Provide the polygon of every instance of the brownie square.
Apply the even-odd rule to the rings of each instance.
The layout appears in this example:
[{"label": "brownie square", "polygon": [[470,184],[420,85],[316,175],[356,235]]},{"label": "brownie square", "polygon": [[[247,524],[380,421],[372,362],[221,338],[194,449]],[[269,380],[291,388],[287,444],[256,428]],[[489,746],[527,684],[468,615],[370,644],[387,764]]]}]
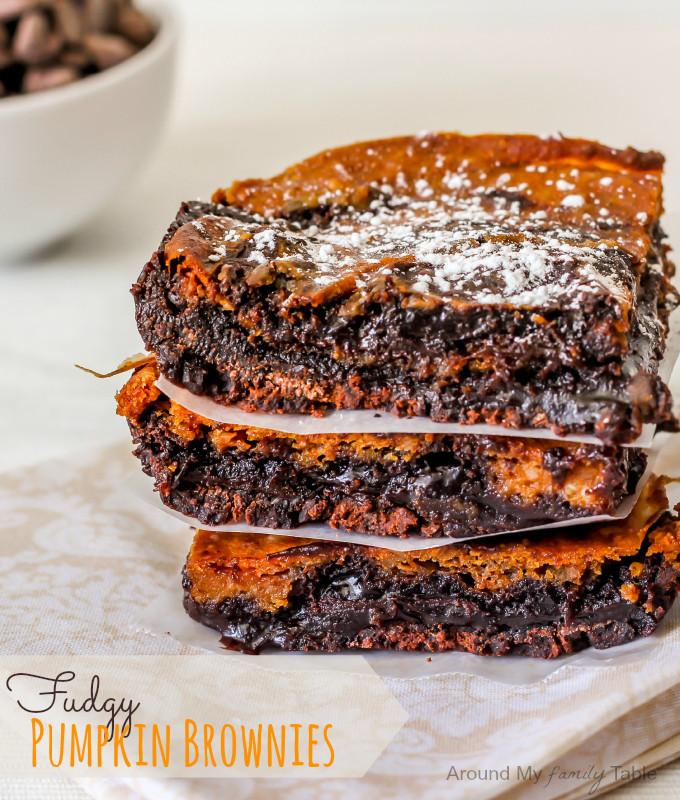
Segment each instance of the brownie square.
[{"label": "brownie square", "polygon": [[645,450],[619,445],[600,445],[529,438],[462,434],[334,434],[293,435],[266,429],[218,423],[193,413],[165,396],[156,385],[157,366],[148,364],[135,372],[118,395],[118,412],[127,419],[144,471],[152,477],[164,503],[208,526],[240,523],[273,528],[294,528],[309,522],[326,522],[335,528],[381,536],[419,536],[465,538],[615,512],[623,499],[634,491],[648,461]]},{"label": "brownie square", "polygon": [[398,552],[379,548],[256,534],[197,531],[184,571],[185,609],[192,618],[220,632],[225,647],[252,653],[265,649],[338,651],[345,648],[441,651],[452,650],[499,656],[514,654],[545,658],[576,652],[587,647],[608,648],[652,633],[675,599],[680,578],[680,521],[668,512],[663,479],[657,477],[648,484],[629,519],[612,523],[566,529],[548,536],[453,544],[426,551]]},{"label": "brownie square", "polygon": [[320,413],[339,408],[388,410],[400,416],[421,415],[440,421],[548,428],[559,434],[587,432],[609,442],[634,441],[644,423],[673,425],[668,389],[657,374],[675,294],[668,281],[673,272],[660,226],[662,155],[615,149],[582,140],[525,136],[434,134],[364,143],[322,153],[269,180],[244,181],[214,194],[212,203],[184,203],[162,243],[133,287],[139,331],[168,379],[192,391],[250,411]]}]

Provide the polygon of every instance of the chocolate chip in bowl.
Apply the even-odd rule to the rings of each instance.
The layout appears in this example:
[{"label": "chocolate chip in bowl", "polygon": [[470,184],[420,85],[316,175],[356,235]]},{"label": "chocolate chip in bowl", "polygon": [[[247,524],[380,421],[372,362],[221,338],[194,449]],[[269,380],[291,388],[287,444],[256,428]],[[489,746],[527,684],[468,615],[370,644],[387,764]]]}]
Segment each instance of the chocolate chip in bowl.
[{"label": "chocolate chip in bowl", "polygon": [[136,7],[130,0],[0,0],[0,97],[46,90],[67,84],[112,67],[130,58],[152,41],[156,33],[156,24],[150,15]]},{"label": "chocolate chip in bowl", "polygon": [[0,0],[0,229],[3,246],[0,261],[11,263],[48,247],[78,229],[110,203],[143,168],[162,133],[174,83],[177,26],[171,9],[160,2],[145,3],[143,12],[128,0]]}]

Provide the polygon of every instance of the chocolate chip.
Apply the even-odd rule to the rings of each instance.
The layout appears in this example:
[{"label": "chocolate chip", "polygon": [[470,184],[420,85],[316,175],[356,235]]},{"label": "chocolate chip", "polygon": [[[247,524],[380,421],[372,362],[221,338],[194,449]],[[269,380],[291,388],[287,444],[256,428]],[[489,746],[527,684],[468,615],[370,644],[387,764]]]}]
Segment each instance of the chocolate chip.
[{"label": "chocolate chip", "polygon": [[62,40],[59,35],[51,31],[50,24],[46,14],[39,10],[35,10],[27,13],[21,18],[17,26],[13,41],[12,49],[14,56],[17,60],[29,65],[40,64],[54,57],[62,47]]},{"label": "chocolate chip", "polygon": [[84,14],[86,24],[89,30],[93,32],[101,32],[110,30],[114,18],[115,4],[114,0],[85,0]]},{"label": "chocolate chip", "polygon": [[12,64],[13,60],[10,43],[10,36],[6,27],[0,23],[0,69],[3,69]]},{"label": "chocolate chip", "polygon": [[58,61],[63,65],[71,66],[83,70],[91,64],[92,60],[89,54],[80,46],[75,45],[70,47],[65,48],[58,57]]},{"label": "chocolate chip", "polygon": [[77,44],[85,33],[85,27],[82,9],[74,3],[67,0],[54,0],[52,8],[54,15],[56,27],[66,42],[70,44]]},{"label": "chocolate chip", "polygon": [[25,73],[22,85],[22,91],[29,93],[37,92],[65,85],[74,82],[80,77],[80,73],[75,68],[66,66],[51,66],[49,67],[30,67]]},{"label": "chocolate chip", "polygon": [[127,40],[120,36],[112,34],[89,34],[83,38],[84,49],[91,57],[98,69],[105,70],[127,59],[136,52],[136,48]]},{"label": "chocolate chip", "polygon": [[127,59],[152,40],[156,32],[152,19],[134,6],[130,0],[0,0],[0,69],[2,73],[3,95],[26,91],[33,92],[67,83],[94,72],[107,69]]},{"label": "chocolate chip", "polygon": [[122,35],[139,46],[143,46],[149,43],[153,38],[155,34],[155,26],[150,17],[138,9],[130,5],[125,4],[119,6],[116,12],[113,25],[113,30]]}]

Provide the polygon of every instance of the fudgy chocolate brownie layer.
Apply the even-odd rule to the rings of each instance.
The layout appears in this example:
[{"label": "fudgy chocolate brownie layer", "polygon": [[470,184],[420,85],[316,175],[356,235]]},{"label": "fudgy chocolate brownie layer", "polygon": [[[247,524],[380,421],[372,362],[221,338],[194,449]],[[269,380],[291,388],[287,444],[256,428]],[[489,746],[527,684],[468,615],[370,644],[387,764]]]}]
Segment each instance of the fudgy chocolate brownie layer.
[{"label": "fudgy chocolate brownie layer", "polygon": [[[160,369],[169,380],[199,395],[207,395],[218,402],[252,411],[320,414],[331,408],[362,408],[388,410],[400,416],[428,416],[437,421],[467,423],[484,422],[512,427],[546,427],[561,435],[573,433],[594,434],[606,441],[630,441],[639,435],[643,423],[672,424],[671,398],[667,387],[655,373],[659,366],[655,353],[662,348],[663,333],[651,337],[640,332],[638,322],[624,362],[597,363],[565,356],[565,350],[577,351],[583,342],[576,333],[569,343],[556,341],[554,328],[547,330],[542,340],[527,344],[531,336],[517,313],[511,314],[513,336],[489,334],[475,355],[447,356],[460,362],[456,376],[438,374],[448,363],[443,347],[457,348],[460,334],[439,319],[442,326],[429,337],[427,327],[418,313],[392,308],[390,312],[362,320],[370,330],[347,337],[342,347],[368,362],[362,366],[334,357],[333,350],[269,344],[263,340],[253,341],[230,314],[204,299],[189,304],[176,290],[173,274],[163,267],[158,253],[145,269],[135,287],[138,326],[146,345],[156,356]],[[639,308],[652,331],[658,330],[657,302],[662,276],[647,272]],[[588,314],[585,310],[575,328],[584,331]],[[357,340],[372,341],[370,356]],[[402,354],[391,357],[392,342],[398,343]],[[504,325],[486,315],[485,326]],[[600,341],[599,353],[606,352],[606,343]],[[408,325],[399,317],[409,317]]]},{"label": "fudgy chocolate brownie layer", "polygon": [[635,448],[554,442],[514,437],[492,437],[468,435],[290,435],[268,430],[216,423],[193,414],[161,394],[154,383],[157,373],[151,365],[136,371],[118,395],[119,413],[127,417],[144,471],[153,476],[162,499],[169,506],[209,526],[240,522],[266,527],[291,529],[307,522],[322,521],[347,530],[382,535],[411,535],[465,537],[614,512],[623,497],[634,490],[646,464],[646,453]]},{"label": "fudgy chocolate brownie layer", "polygon": [[234,597],[217,604],[195,602],[185,578],[185,610],[195,620],[220,632],[226,648],[255,653],[266,647],[303,651],[316,650],[335,651],[348,648],[378,648],[439,651],[461,650],[480,655],[524,655],[547,659],[591,647],[609,648],[652,633],[677,594],[679,572],[660,567],[657,559],[645,559],[642,577],[630,580],[650,612],[620,596],[621,577],[616,571],[588,586],[585,602],[564,586],[524,580],[509,591],[492,595],[469,590],[456,576],[428,575],[416,582],[395,579],[376,572],[369,560],[359,559],[317,569],[313,575],[305,575],[296,586],[296,595],[285,610],[275,612],[265,611],[249,598]]},{"label": "fudgy chocolate brownie layer", "polygon": [[402,415],[427,415],[438,420],[553,428],[557,433],[588,432],[613,442],[633,439],[644,422],[668,422],[671,417],[668,391],[656,375],[667,323],[670,266],[659,228],[661,157],[627,154],[570,140],[545,145],[531,137],[462,137],[442,135],[359,145],[313,159],[269,182],[250,181],[216,194],[217,204],[186,204],[134,288],[140,332],[167,378],[195,392],[249,410],[321,413],[328,408],[381,408]]},{"label": "fudgy chocolate brownie layer", "polygon": [[198,531],[184,571],[185,608],[192,618],[220,632],[225,647],[253,653],[270,646],[287,650],[337,650],[347,648],[383,648],[432,651],[461,650],[483,655],[517,654],[545,658],[576,652],[590,646],[605,649],[652,633],[675,599],[680,579],[678,521],[667,514],[657,521],[660,489],[655,486],[656,503],[639,510],[630,523],[620,522],[620,541],[614,528],[591,531],[591,540],[570,531],[541,543],[529,540],[482,546],[450,545],[437,550],[397,554],[374,548],[243,534],[222,534]]}]

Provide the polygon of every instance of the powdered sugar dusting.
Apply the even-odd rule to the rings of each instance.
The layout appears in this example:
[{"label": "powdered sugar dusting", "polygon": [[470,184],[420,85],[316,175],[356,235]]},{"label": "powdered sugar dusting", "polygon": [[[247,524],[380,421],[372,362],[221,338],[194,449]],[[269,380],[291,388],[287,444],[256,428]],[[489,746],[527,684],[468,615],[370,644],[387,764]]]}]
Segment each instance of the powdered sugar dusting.
[{"label": "powdered sugar dusting", "polygon": [[585,204],[585,200],[582,195],[576,194],[571,194],[564,197],[561,202],[562,206],[570,208],[574,208],[582,206]]},{"label": "powdered sugar dusting", "polygon": [[[316,225],[277,218],[243,222],[224,217],[212,217],[210,240],[214,251],[207,257],[214,265],[229,258],[228,243],[243,240],[248,247],[241,257],[251,264],[296,265],[298,278],[323,289],[350,275],[357,291],[369,291],[391,281],[408,293],[479,304],[505,304],[523,307],[578,307],[586,296],[605,296],[624,305],[634,303],[634,280],[624,255],[611,240],[603,240],[596,227],[586,232],[545,222],[545,210],[522,211],[521,202],[512,195],[517,191],[502,174],[498,182],[504,189],[497,195],[481,194],[463,198],[444,194],[430,200],[432,191],[426,180],[416,182],[417,199],[399,195],[399,187],[379,186],[380,195],[363,211],[339,207],[325,220]],[[465,173],[445,176],[444,185],[455,189],[467,180]],[[575,207],[584,203],[582,195],[569,194],[562,199],[562,206]],[[567,190],[573,187],[563,180],[560,189]]]}]

